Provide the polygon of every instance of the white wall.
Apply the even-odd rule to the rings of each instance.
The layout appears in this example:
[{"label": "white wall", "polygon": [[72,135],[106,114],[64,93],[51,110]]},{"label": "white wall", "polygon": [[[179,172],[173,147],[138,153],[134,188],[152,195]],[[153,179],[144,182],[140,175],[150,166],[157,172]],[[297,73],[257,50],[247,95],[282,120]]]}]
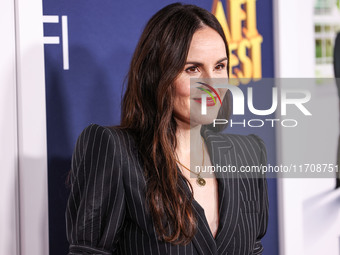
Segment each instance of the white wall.
[{"label": "white wall", "polygon": [[[301,179],[297,178],[291,179],[278,179],[279,228],[280,250],[281,255],[321,254],[334,255],[339,255],[340,217],[340,190],[334,190],[335,184],[334,178],[320,179],[313,179],[309,178]],[[295,129],[277,128],[277,156],[278,164],[286,165],[292,162],[301,163],[336,163],[336,156],[337,140],[339,132],[339,124],[338,99],[335,87],[335,83],[322,86],[311,83],[308,89],[313,93],[309,108],[313,115],[311,118],[299,118],[299,126]],[[314,77],[314,57],[315,53],[314,46],[313,1],[307,0],[278,0],[274,2],[274,17],[275,69],[276,77],[285,78],[297,78]],[[289,82],[282,82],[280,86],[284,88],[289,86]],[[292,110],[291,116],[297,115],[299,111]]]},{"label": "white wall", "polygon": [[1,164],[0,195],[1,206],[0,215],[0,254],[45,255],[49,253],[48,244],[47,163],[46,130],[45,95],[42,11],[42,1],[34,0],[29,1],[23,0],[1,0],[0,5],[0,32],[2,36],[0,42],[0,159]]}]

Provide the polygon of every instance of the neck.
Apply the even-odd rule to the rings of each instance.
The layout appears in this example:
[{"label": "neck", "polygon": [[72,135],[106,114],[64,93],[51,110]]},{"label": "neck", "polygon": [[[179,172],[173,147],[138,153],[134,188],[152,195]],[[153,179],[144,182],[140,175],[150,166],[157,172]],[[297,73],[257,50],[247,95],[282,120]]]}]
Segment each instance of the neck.
[{"label": "neck", "polygon": [[[182,122],[178,120],[177,125],[176,137],[177,141],[176,153],[179,161],[186,165],[190,165],[190,160],[197,160],[202,159],[202,142],[200,130],[201,130],[201,125],[190,126],[190,124]],[[190,155],[196,155],[197,159],[194,158],[190,159]]]}]

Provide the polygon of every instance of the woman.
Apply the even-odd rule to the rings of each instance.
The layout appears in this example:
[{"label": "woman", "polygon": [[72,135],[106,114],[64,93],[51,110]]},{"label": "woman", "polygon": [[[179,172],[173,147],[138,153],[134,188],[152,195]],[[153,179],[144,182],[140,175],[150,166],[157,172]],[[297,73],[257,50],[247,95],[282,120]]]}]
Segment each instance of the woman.
[{"label": "woman", "polygon": [[[263,142],[256,136],[225,135],[213,130],[211,123],[214,118],[226,118],[228,111],[228,97],[225,89],[214,89],[211,85],[213,78],[227,79],[229,67],[229,50],[222,28],[214,16],[205,10],[195,6],[176,3],[165,7],[154,15],[147,24],[142,34],[132,59],[128,76],[128,84],[122,104],[121,126],[117,127],[104,127],[94,124],[87,127],[79,137],[72,158],[71,180],[72,186],[66,210],[67,236],[70,243],[70,254],[262,254],[261,239],[266,232],[268,208],[266,179],[262,178],[251,178],[235,173],[226,174],[196,172],[191,166],[233,165],[239,169],[241,165],[257,165],[266,164],[266,155]],[[201,97],[204,92],[215,93],[216,98],[207,98],[207,115],[200,115],[202,101]],[[199,82],[190,87],[190,78],[201,78]],[[221,104],[211,102],[218,97],[223,100]]]}]

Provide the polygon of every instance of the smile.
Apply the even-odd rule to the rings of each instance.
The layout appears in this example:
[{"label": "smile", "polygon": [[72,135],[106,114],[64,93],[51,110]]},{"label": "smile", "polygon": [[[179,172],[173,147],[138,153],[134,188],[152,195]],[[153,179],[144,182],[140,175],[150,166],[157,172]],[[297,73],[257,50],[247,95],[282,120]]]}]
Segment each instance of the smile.
[{"label": "smile", "polygon": [[[207,97],[206,100],[206,104],[209,108],[209,106],[213,106],[215,105],[216,97],[214,97],[214,99],[211,97]],[[202,104],[202,99],[200,98],[193,98],[194,101],[198,103]],[[215,98],[215,102],[214,100]]]}]

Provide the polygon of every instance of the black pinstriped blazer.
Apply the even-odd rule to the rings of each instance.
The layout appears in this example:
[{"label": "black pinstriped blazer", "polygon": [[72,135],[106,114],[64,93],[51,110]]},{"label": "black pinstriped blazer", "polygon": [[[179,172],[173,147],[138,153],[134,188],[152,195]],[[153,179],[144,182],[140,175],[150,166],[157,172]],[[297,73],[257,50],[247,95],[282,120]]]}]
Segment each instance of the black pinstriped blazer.
[{"label": "black pinstriped blazer", "polygon": [[[217,171],[219,201],[219,225],[216,237],[213,237],[205,216],[204,210],[196,200],[192,202],[198,221],[198,230],[192,241],[186,246],[175,245],[157,240],[152,219],[145,207],[145,181],[141,165],[137,158],[137,149],[132,138],[127,132],[93,124],[84,129],[78,138],[72,159],[71,182],[71,189],[65,214],[66,218],[67,237],[70,244],[69,254],[128,254],[135,255],[140,254],[155,255],[176,254],[199,255],[220,254],[244,255],[249,254],[262,254],[263,248],[261,244],[261,239],[267,230],[268,212],[267,183],[265,178],[252,178],[250,174],[242,176],[239,172],[223,178]],[[266,164],[266,153],[264,145],[261,139],[254,135],[245,136],[221,134],[206,130],[201,133],[207,145],[212,165],[225,165],[230,164],[236,166],[238,170],[243,165],[255,165]],[[191,191],[186,183],[187,192]],[[237,176],[243,178],[226,178]]]}]

